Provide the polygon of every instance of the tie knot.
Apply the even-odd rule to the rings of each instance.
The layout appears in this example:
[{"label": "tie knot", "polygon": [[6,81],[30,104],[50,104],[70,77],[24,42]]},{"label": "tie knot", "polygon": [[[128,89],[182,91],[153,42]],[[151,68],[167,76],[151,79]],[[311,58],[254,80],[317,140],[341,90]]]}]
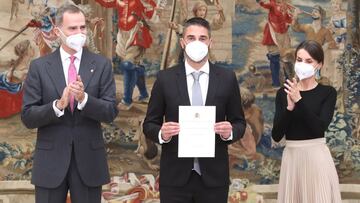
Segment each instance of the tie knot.
[{"label": "tie knot", "polygon": [[70,58],[70,62],[73,63],[74,63],[74,62],[76,58],[74,55],[71,55]]},{"label": "tie knot", "polygon": [[205,72],[199,71],[201,72],[193,72],[191,73],[195,81],[199,81],[199,79],[200,75],[204,73]]}]

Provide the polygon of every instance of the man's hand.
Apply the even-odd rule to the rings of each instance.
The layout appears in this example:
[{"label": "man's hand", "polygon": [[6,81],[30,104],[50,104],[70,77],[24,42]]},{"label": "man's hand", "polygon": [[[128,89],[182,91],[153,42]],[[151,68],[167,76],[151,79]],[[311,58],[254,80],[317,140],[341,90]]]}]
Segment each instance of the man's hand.
[{"label": "man's hand", "polygon": [[58,109],[62,111],[63,110],[68,106],[69,102],[70,95],[69,90],[68,86],[67,88],[66,86],[63,91],[62,96],[59,100],[57,100],[55,104]]},{"label": "man's hand", "polygon": [[180,131],[180,127],[178,123],[174,122],[164,122],[161,128],[161,136],[164,141],[168,141],[173,136],[178,135]]},{"label": "man's hand", "polygon": [[220,135],[223,139],[227,140],[230,136],[232,131],[232,126],[230,122],[226,121],[222,121],[222,122],[215,123],[214,129],[215,133]]},{"label": "man's hand", "polygon": [[79,102],[80,103],[82,102],[85,96],[84,90],[84,86],[82,81],[80,75],[77,75],[77,80],[69,85],[69,89],[70,93],[74,95],[75,100]]}]

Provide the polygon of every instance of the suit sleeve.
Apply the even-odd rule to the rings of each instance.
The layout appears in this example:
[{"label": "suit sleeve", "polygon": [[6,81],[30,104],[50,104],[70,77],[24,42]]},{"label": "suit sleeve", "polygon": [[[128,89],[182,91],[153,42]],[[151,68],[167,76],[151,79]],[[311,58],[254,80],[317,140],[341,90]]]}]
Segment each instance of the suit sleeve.
[{"label": "suit sleeve", "polygon": [[62,120],[57,117],[52,107],[53,101],[49,102],[50,103],[43,104],[42,99],[42,86],[40,74],[40,69],[39,71],[40,66],[33,60],[30,65],[29,71],[26,79],[24,83],[24,90],[22,111],[21,115],[21,119],[25,126],[29,129],[42,127],[50,124],[59,122]]},{"label": "suit sleeve", "polygon": [[165,102],[162,90],[161,81],[161,72],[159,72],[158,75],[157,79],[154,84],[152,90],[145,119],[143,125],[143,132],[147,138],[151,139],[154,142],[159,143],[159,137],[158,139],[159,132],[163,123],[163,119],[165,111]]},{"label": "suit sleeve", "polygon": [[235,73],[232,72],[232,77],[231,79],[232,83],[232,87],[231,92],[232,90],[233,94],[231,94],[230,98],[226,106],[226,115],[227,119],[232,125],[233,131],[232,129],[233,135],[233,139],[225,142],[228,142],[229,144],[234,142],[238,140],[243,137],[246,127],[246,123],[243,110],[241,104],[241,98],[239,86],[236,78]]},{"label": "suit sleeve", "polygon": [[81,112],[82,116],[88,117],[96,121],[109,123],[113,121],[117,115],[118,111],[116,105],[116,90],[114,78],[110,61],[106,60],[100,79],[99,83],[99,96],[98,98],[88,94],[88,100],[85,106]]}]

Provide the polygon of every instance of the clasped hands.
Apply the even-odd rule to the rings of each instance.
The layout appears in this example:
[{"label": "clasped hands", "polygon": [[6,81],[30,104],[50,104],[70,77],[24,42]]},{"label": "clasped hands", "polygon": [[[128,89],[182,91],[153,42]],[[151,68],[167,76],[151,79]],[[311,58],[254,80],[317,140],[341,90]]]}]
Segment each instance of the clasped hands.
[{"label": "clasped hands", "polygon": [[302,98],[300,94],[300,91],[298,87],[298,83],[296,79],[294,78],[291,80],[287,79],[285,84],[284,85],[284,90],[287,94],[287,108],[290,112],[291,111],[295,108],[295,104]]},{"label": "clasped hands", "polygon": [[[179,134],[180,130],[180,126],[179,123],[175,122],[164,122],[161,128],[161,136],[164,141],[168,141],[172,137]],[[232,130],[232,126],[230,122],[226,121],[221,121],[223,122],[219,122],[215,123],[214,128],[215,133],[221,136],[222,139],[226,140],[230,137]]]},{"label": "clasped hands", "polygon": [[77,75],[77,77],[76,81],[72,82],[73,83],[67,85],[64,89],[61,97],[56,103],[56,107],[61,110],[65,109],[69,104],[70,100],[70,96],[73,95],[75,100],[79,103],[81,103],[85,97],[84,86],[82,81],[80,75]]}]

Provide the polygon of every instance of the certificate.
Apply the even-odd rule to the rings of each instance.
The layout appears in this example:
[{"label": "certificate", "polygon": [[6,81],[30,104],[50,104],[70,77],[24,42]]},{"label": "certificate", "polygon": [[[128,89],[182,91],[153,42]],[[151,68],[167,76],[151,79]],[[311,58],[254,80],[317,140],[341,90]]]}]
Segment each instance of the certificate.
[{"label": "certificate", "polygon": [[216,115],[216,106],[179,106],[179,120],[180,130],[178,140],[178,157],[215,157],[215,136],[214,127]]}]

